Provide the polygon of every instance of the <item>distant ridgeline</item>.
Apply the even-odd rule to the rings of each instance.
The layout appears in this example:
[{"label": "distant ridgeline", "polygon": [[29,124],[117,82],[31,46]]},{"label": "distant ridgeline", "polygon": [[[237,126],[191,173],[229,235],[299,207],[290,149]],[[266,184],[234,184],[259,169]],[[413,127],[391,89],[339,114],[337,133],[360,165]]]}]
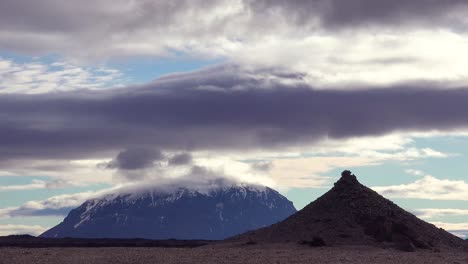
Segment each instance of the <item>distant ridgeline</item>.
[{"label": "distant ridgeline", "polygon": [[71,211],[62,223],[43,233],[40,237],[59,238],[67,237],[82,238],[136,238],[159,239],[195,239],[218,240],[248,231],[267,226],[282,220],[295,213],[296,209],[290,201],[274,190],[266,187],[246,185],[241,185],[213,189],[209,191],[203,192],[183,188],[179,188],[169,193],[152,190],[143,192],[108,195],[99,199],[88,200],[79,207]]}]

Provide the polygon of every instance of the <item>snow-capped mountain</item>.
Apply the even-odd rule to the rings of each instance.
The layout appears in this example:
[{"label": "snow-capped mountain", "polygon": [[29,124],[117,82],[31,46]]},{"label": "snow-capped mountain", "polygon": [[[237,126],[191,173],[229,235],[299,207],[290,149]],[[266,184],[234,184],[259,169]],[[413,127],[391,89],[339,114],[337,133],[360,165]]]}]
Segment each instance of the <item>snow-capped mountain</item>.
[{"label": "snow-capped mountain", "polygon": [[267,187],[261,187],[249,185],[240,185],[213,189],[208,191],[198,191],[185,188],[178,188],[171,192],[152,191],[125,193],[108,195],[98,199],[89,200],[70,212],[63,222],[42,234],[42,237],[110,238],[189,239],[222,239],[251,230],[267,226],[285,219],[296,211],[292,203],[276,191]]}]

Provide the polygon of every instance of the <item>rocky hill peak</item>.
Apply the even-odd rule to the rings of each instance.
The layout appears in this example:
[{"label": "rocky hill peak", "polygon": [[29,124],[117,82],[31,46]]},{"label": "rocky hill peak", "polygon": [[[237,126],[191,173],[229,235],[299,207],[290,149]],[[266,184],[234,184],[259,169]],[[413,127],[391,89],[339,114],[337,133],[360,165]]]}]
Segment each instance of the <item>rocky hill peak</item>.
[{"label": "rocky hill peak", "polygon": [[356,176],[349,171],[344,171],[339,179],[330,190],[295,214],[280,223],[233,238],[233,241],[247,239],[259,242],[304,241],[312,245],[371,245],[383,247],[393,247],[407,251],[413,251],[417,249],[436,249],[444,247],[455,248],[463,248],[467,246],[463,240],[431,224],[419,219],[369,188],[359,183]]},{"label": "rocky hill peak", "polygon": [[346,170],[341,173],[341,177],[334,185],[335,187],[340,188],[345,188],[343,189],[349,188],[353,188],[351,187],[356,186],[360,185],[359,181],[358,181],[356,176],[350,171],[348,170]]}]

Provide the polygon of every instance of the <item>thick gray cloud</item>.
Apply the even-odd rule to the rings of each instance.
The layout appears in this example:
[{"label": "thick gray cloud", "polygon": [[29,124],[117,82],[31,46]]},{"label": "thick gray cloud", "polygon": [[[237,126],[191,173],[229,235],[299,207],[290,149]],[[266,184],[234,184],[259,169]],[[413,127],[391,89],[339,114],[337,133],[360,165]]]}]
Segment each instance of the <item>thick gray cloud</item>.
[{"label": "thick gray cloud", "polygon": [[[57,34],[71,32],[90,33],[97,30],[102,30],[112,34],[128,34],[136,30],[143,28],[158,30],[176,25],[174,29],[182,30],[187,29],[198,29],[191,37],[204,32],[211,35],[210,31],[218,33],[232,25],[240,22],[229,18],[242,18],[242,11],[250,11],[251,26],[266,16],[275,16],[282,15],[291,23],[299,22],[303,24],[319,20],[325,25],[345,26],[372,23],[400,24],[415,21],[425,22],[432,25],[435,19],[440,18],[448,19],[452,14],[459,14],[468,8],[468,3],[463,0],[415,0],[411,1],[399,0],[390,1],[382,0],[292,0],[288,1],[274,0],[244,0],[234,5],[231,1],[221,0],[179,0],[175,1],[143,0],[130,3],[123,0],[104,0],[94,1],[89,6],[77,2],[50,0],[31,1],[27,0],[5,0],[0,2],[0,28],[4,30],[33,31],[40,33],[53,32]],[[207,12],[213,12],[218,15],[215,20],[207,20]],[[181,27],[188,21],[183,19],[196,19],[198,23]],[[231,6],[237,6],[239,13],[226,10]],[[97,37],[89,34],[89,37]]]},{"label": "thick gray cloud", "polygon": [[251,165],[254,170],[261,171],[269,171],[271,170],[273,166],[272,162],[264,161],[262,162],[256,162]]},{"label": "thick gray cloud", "polygon": [[192,163],[192,157],[190,153],[179,153],[181,154],[177,154],[170,158],[168,162],[170,164],[168,165],[173,165],[177,166],[182,165],[188,165]]},{"label": "thick gray cloud", "polygon": [[304,26],[310,25],[314,25],[327,28],[349,28],[359,26],[365,26],[365,27],[377,25],[384,26],[422,26],[435,25],[445,27],[460,27],[463,12],[467,12],[468,2],[461,0],[449,0],[445,1],[435,0],[415,0],[411,1],[401,0],[395,0],[391,1],[383,0],[298,0],[285,1],[277,0],[248,0],[254,13],[279,13],[291,21]]},{"label": "thick gray cloud", "polygon": [[2,0],[0,4],[0,48],[37,54],[58,53],[76,57],[85,57],[89,59],[112,56],[145,55],[163,55],[175,50],[191,52],[202,52],[207,49],[213,53],[220,47],[222,55],[234,43],[247,43],[255,39],[280,34],[291,37],[290,31],[303,32],[306,36],[324,30],[368,28],[372,26],[391,28],[412,27],[424,28],[428,26],[466,31],[467,21],[465,14],[468,8],[468,3],[463,0],[393,0],[292,0],[288,1],[274,0],[245,0],[241,1],[219,0],[179,0],[175,1],[153,0],[128,1],[122,0],[99,0],[85,5],[78,1],[38,0]]},{"label": "thick gray cloud", "polygon": [[[22,0],[6,0],[0,2],[0,48],[38,54],[59,53],[92,59],[114,55],[122,55],[163,54],[167,53],[166,48],[181,48],[187,43],[180,43],[181,39],[203,41],[210,38],[226,29],[225,25],[231,16],[221,14],[208,19],[207,13],[222,13],[222,8],[228,7],[230,0],[179,0],[175,1],[151,0],[130,1],[124,0],[100,0],[85,4],[75,1],[41,0],[36,1]],[[150,48],[146,47],[141,43],[154,45]]]},{"label": "thick gray cloud", "polygon": [[[468,127],[468,89],[435,89],[429,84],[370,89],[342,90],[317,90],[300,81],[300,74],[266,74],[266,71],[248,72],[233,66],[222,66],[193,73],[172,75],[158,80],[145,86],[101,91],[82,91],[35,95],[0,95],[0,159],[29,158],[88,158],[105,153],[113,156],[123,149],[151,148],[177,151],[227,149],[235,150],[258,149],[271,149],[298,144],[311,143],[327,137],[334,139],[385,134],[397,131],[451,130]],[[155,155],[129,155],[135,153],[123,152],[119,166],[130,168],[148,165]]]},{"label": "thick gray cloud", "polygon": [[127,149],[119,153],[116,158],[107,165],[107,168],[113,169],[126,170],[136,170],[150,168],[154,166],[156,162],[164,159],[165,158],[162,152],[158,150],[149,149],[141,148],[136,148],[132,149]]}]

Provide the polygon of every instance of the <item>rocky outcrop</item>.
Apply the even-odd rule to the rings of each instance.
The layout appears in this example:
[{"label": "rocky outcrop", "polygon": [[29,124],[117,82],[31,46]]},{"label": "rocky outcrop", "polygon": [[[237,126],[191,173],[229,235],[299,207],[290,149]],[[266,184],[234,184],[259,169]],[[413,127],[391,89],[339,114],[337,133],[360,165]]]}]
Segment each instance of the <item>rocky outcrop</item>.
[{"label": "rocky outcrop", "polygon": [[266,228],[250,232],[246,234],[232,238],[232,241],[241,241],[248,238],[257,242],[279,242],[292,241],[300,242],[307,241],[314,245],[320,244],[333,245],[372,245],[384,247],[392,247],[407,251],[413,251],[417,249],[438,249],[442,247],[459,248],[465,247],[465,241],[441,229],[418,218],[372,190],[359,183],[355,175],[348,171],[344,171],[339,181],[335,183],[332,189],[300,211],[283,221]]}]

